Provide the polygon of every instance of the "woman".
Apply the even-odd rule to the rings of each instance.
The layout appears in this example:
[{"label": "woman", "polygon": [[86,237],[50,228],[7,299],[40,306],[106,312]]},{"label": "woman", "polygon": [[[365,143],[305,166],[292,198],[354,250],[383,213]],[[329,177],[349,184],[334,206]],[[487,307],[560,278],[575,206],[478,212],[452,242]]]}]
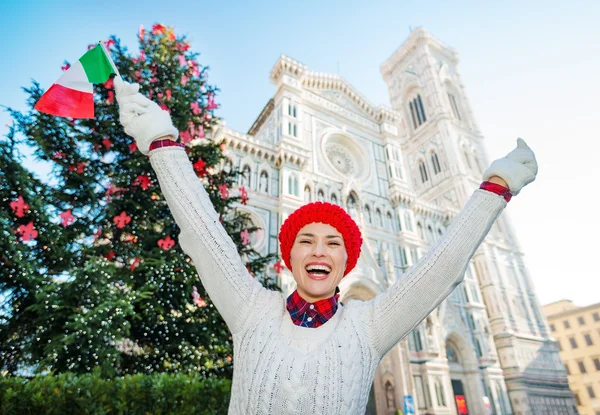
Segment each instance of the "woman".
[{"label": "woman", "polygon": [[484,174],[485,183],[473,195],[437,244],[390,288],[370,301],[351,301],[343,305],[338,302],[336,291],[339,281],[356,266],[362,242],[359,228],[343,209],[335,205],[317,202],[302,207],[290,215],[281,228],[279,237],[282,257],[297,283],[297,290],[286,300],[277,292],[265,290],[248,272],[238,255],[236,247],[224,230],[206,192],[197,177],[182,146],[173,141],[178,135],[168,114],[138,92],[139,85],[126,83],[116,77],[115,82],[121,122],[127,134],[135,138],[138,148],[149,157],[172,213],[181,231],[179,241],[184,251],[192,258],[205,288],[229,327],[233,337],[235,364],[229,414],[364,414],[372,381],[378,364],[385,354],[439,305],[462,280],[469,260],[510,198],[536,177],[537,165],[533,153],[520,138],[517,148],[503,158],[495,161]]}]

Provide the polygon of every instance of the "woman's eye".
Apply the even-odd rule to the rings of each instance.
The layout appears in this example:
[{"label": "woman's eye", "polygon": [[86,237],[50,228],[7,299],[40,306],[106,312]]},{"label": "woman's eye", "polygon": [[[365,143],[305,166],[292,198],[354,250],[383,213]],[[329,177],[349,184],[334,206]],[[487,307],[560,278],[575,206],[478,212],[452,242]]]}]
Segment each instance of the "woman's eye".
[{"label": "woman's eye", "polygon": [[310,244],[311,242],[307,240],[304,240],[299,242],[302,244]]},{"label": "woman's eye", "polygon": [[331,243],[330,244],[330,245],[339,246],[340,244],[341,243],[333,242]]}]

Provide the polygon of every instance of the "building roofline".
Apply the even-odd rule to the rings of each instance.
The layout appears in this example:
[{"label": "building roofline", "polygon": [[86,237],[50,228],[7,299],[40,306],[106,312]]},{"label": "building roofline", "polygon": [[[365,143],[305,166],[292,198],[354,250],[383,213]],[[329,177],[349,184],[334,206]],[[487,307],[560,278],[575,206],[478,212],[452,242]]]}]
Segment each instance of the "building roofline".
[{"label": "building roofline", "polygon": [[[579,307],[578,307],[571,309],[552,314],[546,316],[547,319],[563,317],[570,315],[577,314],[581,312],[583,312],[595,309],[600,309],[600,301],[599,303],[595,303],[587,306]],[[553,304],[555,303],[550,303]]]}]

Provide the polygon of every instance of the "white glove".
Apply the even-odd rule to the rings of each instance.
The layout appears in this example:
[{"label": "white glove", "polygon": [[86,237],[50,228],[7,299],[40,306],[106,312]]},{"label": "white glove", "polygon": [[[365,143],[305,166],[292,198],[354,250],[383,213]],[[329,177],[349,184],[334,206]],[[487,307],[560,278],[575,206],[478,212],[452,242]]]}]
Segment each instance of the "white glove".
[{"label": "white glove", "polygon": [[517,138],[517,147],[503,158],[495,160],[483,174],[483,180],[486,181],[493,176],[497,176],[503,179],[507,183],[510,190],[513,195],[517,195],[523,187],[535,180],[538,170],[538,166],[533,151],[527,145],[523,139]]},{"label": "white glove", "polygon": [[154,102],[139,93],[139,84],[135,83],[133,84],[123,81],[119,76],[115,76],[114,81],[116,96],[119,107],[120,121],[126,133],[135,139],[139,150],[144,154],[148,154],[150,145],[155,140],[167,136],[175,140],[178,136],[178,130],[174,127],[168,112],[163,110]]}]

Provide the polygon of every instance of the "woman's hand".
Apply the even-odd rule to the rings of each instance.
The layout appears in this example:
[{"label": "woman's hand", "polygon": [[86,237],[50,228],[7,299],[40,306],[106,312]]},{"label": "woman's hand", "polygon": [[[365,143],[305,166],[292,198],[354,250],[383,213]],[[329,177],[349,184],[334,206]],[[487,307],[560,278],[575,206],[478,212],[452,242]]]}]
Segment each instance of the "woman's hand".
[{"label": "woman's hand", "polygon": [[178,131],[173,125],[169,113],[163,110],[154,102],[139,93],[139,84],[133,84],[123,81],[118,75],[114,80],[117,101],[119,106],[120,121],[126,133],[135,139],[139,150],[144,154],[147,154],[151,143],[156,140],[162,138],[178,139]]},{"label": "woman's hand", "polygon": [[490,181],[503,185],[497,178],[505,182],[505,187],[508,187],[513,195],[517,195],[523,187],[535,180],[538,170],[538,165],[533,152],[527,145],[523,139],[517,138],[517,147],[503,158],[495,160],[483,174],[484,181]]}]

